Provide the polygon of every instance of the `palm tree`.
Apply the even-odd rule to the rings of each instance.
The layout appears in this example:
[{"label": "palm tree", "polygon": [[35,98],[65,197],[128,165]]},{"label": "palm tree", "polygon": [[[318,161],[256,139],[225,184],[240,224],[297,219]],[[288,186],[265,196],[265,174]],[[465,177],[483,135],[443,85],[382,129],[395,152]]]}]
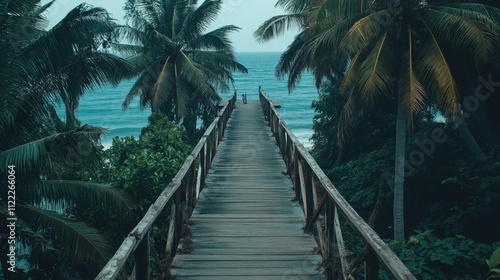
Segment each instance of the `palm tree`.
[{"label": "palm tree", "polygon": [[106,10],[81,4],[68,13],[61,21],[50,30],[41,34],[36,43],[31,45],[25,50],[28,59],[32,59],[39,54],[40,46],[46,45],[51,46],[52,53],[43,53],[43,59],[52,62],[48,64],[41,64],[39,70],[61,77],[61,81],[57,85],[61,100],[66,108],[66,130],[74,129],[77,125],[77,120],[75,116],[75,111],[78,106],[80,97],[84,94],[85,90],[93,89],[109,83],[116,85],[124,78],[130,78],[135,74],[135,70],[131,64],[116,55],[101,51],[110,46],[109,45],[115,25]]},{"label": "palm tree", "polygon": [[[348,124],[365,108],[373,108],[379,100],[392,96],[398,100],[397,116],[394,187],[394,240],[404,240],[404,217],[403,206],[406,130],[412,126],[414,116],[419,113],[431,102],[435,103],[442,113],[451,120],[458,120],[461,115],[459,93],[456,85],[454,70],[449,62],[455,57],[472,57],[471,61],[464,66],[477,69],[494,57],[499,35],[498,10],[479,4],[460,4],[432,5],[431,1],[409,0],[383,0],[377,1],[355,0],[317,0],[309,6],[306,13],[309,17],[309,30],[320,31],[308,34],[308,48],[314,51],[307,66],[314,70],[320,68],[317,63],[329,48],[338,61],[347,61],[345,74],[341,84],[341,89],[348,97],[339,125],[339,140],[344,139]],[[320,18],[314,15],[327,15]],[[455,61],[454,65],[464,65],[459,63]],[[462,129],[466,129],[462,122]]]},{"label": "palm tree", "polygon": [[116,47],[134,54],[128,60],[142,71],[139,77],[124,101],[123,105],[126,109],[136,96],[140,96],[140,102],[141,108],[151,107],[152,112],[161,112],[177,123],[183,122],[184,127],[189,129],[188,134],[192,136],[196,127],[197,113],[213,109],[215,104],[220,98],[217,93],[217,89],[227,90],[234,81],[232,74],[236,70],[247,74],[247,69],[236,60],[232,46],[228,37],[229,33],[240,29],[235,26],[229,25],[204,33],[221,10],[222,0],[207,0],[200,4],[195,0],[128,0],[125,7],[126,15],[129,25],[119,28],[120,33],[130,41],[131,45],[121,45]]},{"label": "palm tree", "polygon": [[[72,82],[70,73],[86,73],[78,83],[84,87],[90,87],[102,84],[115,74],[109,71],[118,64],[131,69],[125,61],[110,57],[96,55],[83,58],[78,58],[93,40],[92,29],[96,29],[96,36],[101,35],[95,12],[104,13],[101,9],[95,10],[85,5],[78,6],[55,28],[45,32],[47,22],[43,15],[53,2],[43,5],[37,0],[24,0],[16,1],[0,0],[0,47],[2,51],[0,58],[0,174],[8,174],[9,168],[15,171],[16,193],[16,207],[15,214],[23,226],[17,241],[25,243],[43,241],[47,239],[29,239],[35,235],[49,233],[54,244],[67,244],[62,247],[70,259],[87,263],[96,270],[106,262],[112,251],[106,238],[96,230],[68,215],[68,211],[76,209],[100,209],[107,212],[128,212],[128,200],[108,186],[64,180],[52,168],[57,164],[63,167],[71,167],[75,158],[89,156],[104,130],[87,125],[62,133],[56,133],[50,114],[52,105],[60,96],[60,88],[67,89]],[[7,193],[7,176],[2,176],[2,192]],[[3,253],[1,257],[4,275],[9,276]],[[2,200],[2,217],[8,216],[6,202]],[[4,249],[8,244],[3,238],[0,245]],[[66,29],[60,27],[67,25]]]}]

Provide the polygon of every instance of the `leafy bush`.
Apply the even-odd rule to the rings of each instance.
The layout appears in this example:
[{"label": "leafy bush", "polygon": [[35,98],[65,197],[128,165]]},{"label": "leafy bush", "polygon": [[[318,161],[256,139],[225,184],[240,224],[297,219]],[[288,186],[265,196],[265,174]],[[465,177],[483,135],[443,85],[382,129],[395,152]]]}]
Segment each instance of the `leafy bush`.
[{"label": "leafy bush", "polygon": [[142,212],[147,210],[161,192],[169,183],[183,163],[191,150],[184,131],[179,127],[173,124],[161,114],[154,114],[149,119],[149,125],[142,130],[139,140],[135,140],[133,137],[119,138],[114,138],[112,147],[106,151],[106,167],[110,182],[117,187],[125,190],[137,200],[137,207]]},{"label": "leafy bush", "polygon": [[[85,213],[87,221],[108,234],[115,242],[114,246],[119,246],[123,239],[133,228],[146,212],[162,191],[170,182],[184,162],[192,149],[188,143],[185,131],[180,127],[173,124],[161,114],[153,114],[149,119],[149,125],[142,130],[138,141],[134,137],[114,138],[112,146],[107,150],[101,151],[99,167],[92,169],[79,169],[79,175],[90,181],[105,182],[111,183],[113,187],[121,190],[130,196],[133,201],[132,205],[134,214],[132,218],[118,217],[103,217],[89,210]],[[166,207],[162,216],[151,230],[150,238],[153,254],[161,258],[164,251],[168,227],[168,220],[170,208]]]},{"label": "leafy bush", "polygon": [[488,268],[484,262],[493,250],[493,247],[482,243],[477,243],[472,240],[460,235],[440,239],[429,230],[425,231],[418,231],[404,242],[389,241],[389,246],[399,257],[416,277],[418,279],[453,279],[460,280],[485,279],[488,272]]}]

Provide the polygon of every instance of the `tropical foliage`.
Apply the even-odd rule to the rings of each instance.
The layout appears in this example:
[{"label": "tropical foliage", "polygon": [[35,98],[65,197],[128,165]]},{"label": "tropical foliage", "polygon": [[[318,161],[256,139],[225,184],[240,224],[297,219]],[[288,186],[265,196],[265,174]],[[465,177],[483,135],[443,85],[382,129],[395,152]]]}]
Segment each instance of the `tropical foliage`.
[{"label": "tropical foliage", "polygon": [[[96,215],[91,218],[102,230],[106,230],[110,236],[120,244],[123,239],[139,221],[159,195],[170,182],[184,162],[192,149],[185,131],[171,122],[163,115],[156,113],[149,117],[149,125],[144,127],[138,140],[131,137],[115,138],[110,149],[104,151],[101,163],[101,168],[96,168],[89,169],[89,178],[97,178],[104,182],[110,182],[115,188],[123,191],[134,198],[133,210],[135,218],[127,220],[119,217],[111,223],[108,218],[99,217]],[[168,231],[170,206],[165,208],[162,219],[158,219],[150,233],[151,250],[154,257],[152,264],[153,274],[162,274],[165,263],[166,234]],[[101,170],[97,175],[94,170]]]},{"label": "tropical foliage", "polygon": [[[488,270],[483,261],[488,257],[494,246],[490,246],[483,244],[479,244],[461,235],[454,236],[441,239],[435,236],[429,229],[425,231],[417,231],[415,235],[410,236],[407,241],[403,243],[395,242],[388,243],[391,247],[405,263],[415,276],[419,279],[487,279]],[[383,279],[389,279],[387,276]]]},{"label": "tropical foliage", "polygon": [[[16,215],[20,220],[19,248],[23,247],[34,255],[54,257],[54,263],[45,269],[45,276],[37,273],[37,277],[57,278],[68,272],[67,268],[85,264],[90,274],[95,273],[107,260],[113,252],[108,240],[95,229],[75,219],[75,213],[90,208],[109,213],[119,211],[125,213],[129,210],[128,201],[118,192],[107,186],[69,180],[65,180],[65,174],[78,166],[82,159],[93,154],[103,129],[86,125],[78,127],[71,117],[71,113],[77,106],[79,97],[85,89],[96,87],[108,82],[118,82],[120,73],[128,73],[133,70],[132,65],[116,56],[99,52],[99,43],[112,30],[113,24],[106,11],[83,4],[76,7],[59,23],[50,30],[46,30],[48,22],[43,15],[54,2],[42,5],[36,0],[0,1],[0,47],[2,51],[0,58],[0,174],[7,174],[8,165],[15,171],[16,195]],[[69,111],[67,126],[63,132],[57,132],[53,120],[53,104],[60,99]],[[43,258],[29,258],[31,268],[42,266]],[[3,193],[7,193],[7,177],[3,176],[1,180]],[[6,200],[1,200],[2,211],[6,211]],[[3,238],[1,246],[5,249],[8,243]],[[2,266],[8,265],[2,253]]]},{"label": "tropical foliage", "polygon": [[221,11],[222,5],[222,0],[207,0],[200,4],[195,0],[128,0],[125,5],[127,25],[118,29],[121,35],[130,42],[130,46],[122,44],[115,46],[119,50],[134,54],[127,60],[135,65],[141,73],[124,101],[123,105],[126,109],[134,98],[139,96],[141,108],[151,107],[152,112],[161,112],[177,123],[182,123],[191,138],[195,135],[197,116],[209,115],[214,116],[216,105],[220,98],[216,90],[228,90],[233,82],[233,72],[238,71],[246,73],[247,69],[236,60],[232,46],[228,36],[232,32],[239,31],[238,27],[230,25],[221,27],[207,32],[207,29]]},{"label": "tropical foliage", "polygon": [[[456,71],[462,66],[478,73],[484,65],[493,59],[499,43],[499,11],[479,4],[464,4],[458,3],[438,5],[431,2],[412,0],[368,1],[360,0],[354,1],[332,0],[312,1],[309,6],[297,5],[299,1],[278,1],[278,4],[293,12],[296,7],[303,17],[302,30],[283,55],[277,67],[277,74],[289,74],[289,87],[293,87],[305,69],[311,69],[315,75],[318,86],[324,77],[340,81],[340,91],[347,96],[338,126],[338,139],[340,145],[344,144],[349,127],[363,112],[374,108],[383,100],[397,100],[395,162],[393,177],[394,203],[394,239],[404,240],[404,191],[406,130],[412,128],[415,116],[420,114],[431,104],[435,104],[447,119],[457,124],[470,149],[477,158],[484,159],[484,155],[461,117],[463,112],[459,107],[468,105],[460,101],[467,93],[459,91]],[[255,35],[262,40],[270,39],[288,26],[278,21],[268,21],[261,26]],[[462,61],[452,60],[457,56],[471,57]],[[452,26],[455,32],[449,32]]]}]

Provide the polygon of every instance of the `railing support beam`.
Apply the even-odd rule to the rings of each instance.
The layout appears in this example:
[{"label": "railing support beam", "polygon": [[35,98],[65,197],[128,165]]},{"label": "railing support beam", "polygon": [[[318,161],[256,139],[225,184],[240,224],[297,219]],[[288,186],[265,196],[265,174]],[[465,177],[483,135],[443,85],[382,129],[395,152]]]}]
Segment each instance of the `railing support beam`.
[{"label": "railing support beam", "polygon": [[136,279],[140,279],[149,280],[150,278],[150,263],[149,259],[150,255],[149,234],[149,230],[148,233],[145,235],[135,251],[134,255],[135,257],[136,268],[135,275]]}]

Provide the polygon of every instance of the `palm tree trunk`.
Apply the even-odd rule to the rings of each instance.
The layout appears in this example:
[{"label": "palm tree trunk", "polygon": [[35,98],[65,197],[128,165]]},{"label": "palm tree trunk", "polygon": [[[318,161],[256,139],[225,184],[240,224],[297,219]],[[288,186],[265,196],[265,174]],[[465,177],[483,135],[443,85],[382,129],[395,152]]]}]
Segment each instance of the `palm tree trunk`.
[{"label": "palm tree trunk", "polygon": [[183,118],[183,122],[182,124],[185,129],[188,136],[190,140],[195,142],[199,140],[196,138],[197,118],[196,112],[193,112],[193,110],[189,110],[188,114]]},{"label": "palm tree trunk", "polygon": [[78,127],[78,122],[75,115],[75,110],[73,105],[71,104],[69,104],[65,106],[66,108],[66,128],[67,130],[71,130],[74,129]]},{"label": "palm tree trunk", "polygon": [[403,241],[405,237],[404,220],[404,182],[405,176],[404,172],[405,166],[405,153],[406,131],[406,116],[404,110],[398,101],[398,105],[396,125],[395,164],[394,192],[393,211],[394,240]]}]

